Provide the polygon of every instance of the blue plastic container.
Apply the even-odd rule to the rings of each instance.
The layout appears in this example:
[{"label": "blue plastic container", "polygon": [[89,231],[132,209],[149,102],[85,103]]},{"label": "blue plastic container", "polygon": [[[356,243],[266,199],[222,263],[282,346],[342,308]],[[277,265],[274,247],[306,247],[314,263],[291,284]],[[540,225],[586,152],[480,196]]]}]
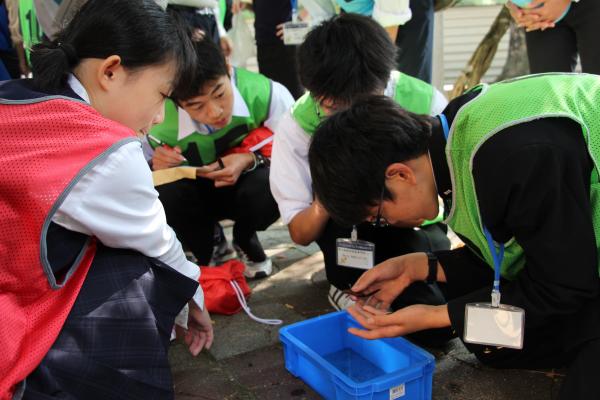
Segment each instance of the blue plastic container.
[{"label": "blue plastic container", "polygon": [[326,399],[379,400],[431,400],[432,376],[435,366],[435,361],[432,355],[402,338],[367,340],[355,336],[347,332],[348,327],[359,327],[358,323],[346,312],[342,311],[321,316],[284,327],[280,331],[280,339],[283,344],[286,367],[293,375],[300,378]]}]

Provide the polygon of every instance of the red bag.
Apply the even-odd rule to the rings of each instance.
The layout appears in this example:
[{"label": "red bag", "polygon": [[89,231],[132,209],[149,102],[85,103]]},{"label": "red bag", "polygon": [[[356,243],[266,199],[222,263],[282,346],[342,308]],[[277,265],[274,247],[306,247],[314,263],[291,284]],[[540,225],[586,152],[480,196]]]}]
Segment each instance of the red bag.
[{"label": "red bag", "polygon": [[262,155],[268,158],[271,157],[273,137],[273,132],[269,129],[263,126],[262,126],[251,131],[238,146],[230,149],[223,154],[226,155],[236,153],[242,153],[255,152],[259,150]]},{"label": "red bag", "polygon": [[241,310],[242,306],[234,288],[230,282],[235,282],[240,289],[246,299],[250,296],[251,290],[247,283],[243,274],[245,267],[243,263],[238,260],[230,260],[221,265],[212,267],[201,267],[200,283],[204,292],[204,296],[205,306],[210,313],[229,315],[235,314]]}]

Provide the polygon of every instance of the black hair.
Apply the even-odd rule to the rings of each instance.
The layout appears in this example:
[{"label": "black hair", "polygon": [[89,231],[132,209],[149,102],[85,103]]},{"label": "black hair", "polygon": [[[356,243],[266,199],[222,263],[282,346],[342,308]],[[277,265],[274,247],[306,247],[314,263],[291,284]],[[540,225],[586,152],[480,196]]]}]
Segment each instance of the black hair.
[{"label": "black hair", "polygon": [[214,81],[223,76],[229,76],[228,67],[220,47],[215,44],[210,38],[205,37],[201,40],[193,43],[196,55],[197,63],[194,69],[194,74],[192,79],[184,86],[182,86],[172,94],[173,99],[178,102],[190,99],[199,95],[204,85],[208,82]]},{"label": "black hair", "polygon": [[385,89],[391,73],[395,67],[396,47],[383,27],[369,17],[348,13],[331,18],[310,31],[298,50],[298,64],[301,83],[316,99],[331,98],[345,104],[351,104],[357,96],[377,93]]},{"label": "black hair", "polygon": [[309,160],[314,192],[316,196],[335,221],[344,226],[351,226],[364,221],[369,215],[369,208],[378,205],[383,191],[385,199],[391,199],[391,194],[385,187],[385,173],[388,166],[396,162],[403,162],[417,158],[427,152],[429,139],[431,135],[431,124],[428,116],[417,115],[404,110],[391,99],[384,96],[367,96],[356,101],[349,109],[334,114],[323,122],[316,130],[309,151]]},{"label": "black hair", "polygon": [[152,0],[88,0],[76,14],[68,25],[51,41],[45,41],[32,47],[31,60],[35,86],[42,90],[49,91],[58,90],[65,86],[69,74],[84,58],[106,58],[112,55],[120,56],[124,67],[133,71],[147,66],[158,65],[174,60],[177,66],[176,76],[173,89],[189,80],[189,76],[193,71],[195,57],[190,40],[184,28],[173,16],[168,14]]}]

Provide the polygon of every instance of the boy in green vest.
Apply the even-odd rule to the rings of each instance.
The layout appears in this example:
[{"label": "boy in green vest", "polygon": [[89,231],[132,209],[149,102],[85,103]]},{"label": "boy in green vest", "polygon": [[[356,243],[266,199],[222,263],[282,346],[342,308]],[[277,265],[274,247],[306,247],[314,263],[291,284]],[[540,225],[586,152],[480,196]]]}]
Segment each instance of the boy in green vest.
[{"label": "boy in green vest", "polygon": [[[384,94],[415,113],[436,115],[448,104],[443,95],[429,84],[393,70],[395,63],[396,48],[383,28],[369,17],[353,14],[343,14],[326,21],[312,30],[307,36],[298,53],[300,79],[309,92],[299,99],[276,127],[270,178],[271,190],[278,204],[283,221],[287,224],[291,238],[300,245],[308,245],[315,240],[323,252],[327,277],[331,285],[328,298],[333,307],[340,309],[345,308],[351,303],[349,297],[342,292],[353,284],[363,271],[358,268],[339,265],[337,258],[337,240],[350,238],[352,229],[340,226],[331,220],[313,193],[308,161],[308,149],[311,138],[316,128],[328,115],[348,107],[361,96],[369,94]],[[446,249],[450,246],[443,230],[435,223],[421,229],[388,227],[377,228],[367,224],[357,226],[358,238],[375,244],[375,260],[379,262],[391,257],[418,250]]]},{"label": "boy in green vest", "polygon": [[148,142],[153,149],[151,164],[154,171],[186,164],[197,167],[197,180],[185,179],[157,187],[169,223],[185,246],[194,254],[200,265],[209,265],[213,252],[215,222],[225,218],[234,220],[233,244],[246,266],[245,275],[250,278],[268,276],[272,270],[271,260],[266,256],[256,234],[256,230],[266,230],[278,217],[277,206],[270,192],[268,180],[273,126],[294,101],[284,86],[261,75],[237,68],[230,68],[218,47],[208,39],[195,43],[198,62],[195,80],[184,90],[172,94],[174,101],[167,101],[164,122],[154,127],[148,135]]},{"label": "boy in green vest", "polygon": [[[324,122],[315,135],[309,155],[315,192],[326,210],[345,225],[367,220],[384,220],[394,225],[413,224],[436,215],[438,195],[446,202],[446,221],[467,246],[452,251],[436,252],[437,260],[421,252],[390,259],[364,274],[352,289],[357,292],[370,293],[379,288],[367,305],[350,310],[366,330],[352,330],[354,334],[368,338],[398,336],[432,328],[451,327],[483,363],[502,368],[546,368],[570,365],[561,392],[561,399],[600,399],[596,365],[600,355],[600,282],[598,278],[600,231],[600,184],[597,161],[600,157],[600,76],[544,73],[479,87],[452,101],[438,118],[414,115],[382,97],[370,97]],[[448,301],[442,306],[413,305],[382,316],[393,298],[415,283],[439,281]],[[466,318],[475,311],[485,317],[509,310],[515,313],[508,330],[500,330],[500,320]],[[514,350],[501,344],[511,334],[517,341]],[[472,331],[479,329],[479,339],[474,340]]]}]

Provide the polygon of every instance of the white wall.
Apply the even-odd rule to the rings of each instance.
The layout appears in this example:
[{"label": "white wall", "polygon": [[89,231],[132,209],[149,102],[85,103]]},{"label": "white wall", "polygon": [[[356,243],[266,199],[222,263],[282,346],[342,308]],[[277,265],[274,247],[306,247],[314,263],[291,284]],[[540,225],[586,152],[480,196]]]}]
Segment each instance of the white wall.
[{"label": "white wall", "polygon": [[[488,31],[493,21],[500,11],[502,6],[494,5],[492,6],[472,6],[454,7],[436,14],[436,20],[434,38],[434,50],[433,81],[440,89],[444,87],[449,90],[456,80],[460,73],[464,68],[481,40]],[[501,72],[507,57],[509,36],[507,32],[500,42],[498,50],[490,68],[482,80],[486,82],[494,81]]]}]

